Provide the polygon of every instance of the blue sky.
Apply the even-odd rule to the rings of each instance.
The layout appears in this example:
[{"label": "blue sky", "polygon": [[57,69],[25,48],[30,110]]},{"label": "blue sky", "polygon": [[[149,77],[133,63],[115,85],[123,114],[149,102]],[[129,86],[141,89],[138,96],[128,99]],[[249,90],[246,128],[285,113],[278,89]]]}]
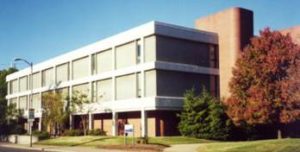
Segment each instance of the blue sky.
[{"label": "blue sky", "polygon": [[[297,25],[300,25],[300,13],[299,8],[300,4],[300,0],[202,0],[0,0],[0,69],[7,68],[14,57],[21,57],[33,62],[37,63],[42,61],[102,39],[147,22],[154,20],[190,27],[194,27],[194,20],[200,17],[231,7],[237,6],[246,8],[254,11],[255,33],[260,29],[268,26],[274,29],[281,29]],[[27,65],[22,64],[17,64],[18,68],[22,68]]]}]

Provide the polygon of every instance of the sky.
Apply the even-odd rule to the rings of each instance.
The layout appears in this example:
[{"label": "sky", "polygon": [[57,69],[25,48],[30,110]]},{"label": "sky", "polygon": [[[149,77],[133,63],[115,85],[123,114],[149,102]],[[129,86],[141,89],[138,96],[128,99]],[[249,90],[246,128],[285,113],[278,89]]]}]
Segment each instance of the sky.
[{"label": "sky", "polygon": [[[0,0],[0,69],[8,68],[14,58],[23,58],[35,64],[59,55],[119,33],[142,24],[155,20],[193,28],[195,19],[232,7],[242,7],[254,11],[254,30],[256,35],[261,28],[270,27],[275,30],[300,25],[300,13],[299,8],[300,4],[300,0],[199,0]],[[17,63],[17,68],[21,69],[27,66],[23,63]]]}]

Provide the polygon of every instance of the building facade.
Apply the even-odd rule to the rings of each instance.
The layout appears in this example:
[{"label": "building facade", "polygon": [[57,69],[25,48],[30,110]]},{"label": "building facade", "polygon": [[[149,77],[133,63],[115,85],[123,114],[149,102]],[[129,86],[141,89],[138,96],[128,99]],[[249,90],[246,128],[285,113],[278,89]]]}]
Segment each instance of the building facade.
[{"label": "building facade", "polygon": [[[43,94],[52,90],[58,90],[63,93],[63,97],[71,97],[76,90],[87,95],[92,104],[85,105],[85,109],[89,111],[89,129],[103,129],[109,135],[115,136],[124,134],[124,124],[134,124],[135,136],[161,136],[174,135],[178,134],[177,126],[178,118],[176,115],[182,108],[183,100],[183,95],[186,90],[193,88],[199,93],[203,85],[213,94],[219,97],[219,67],[218,34],[199,30],[153,21],[92,44],[40,63],[33,65],[32,85],[33,93],[31,101],[30,67],[7,76],[8,88],[8,93],[7,98],[10,103],[15,103],[18,109],[22,109],[26,111],[31,107],[35,109],[36,122],[35,127],[41,129]],[[80,128],[80,116],[82,113],[76,112],[70,117],[71,127],[76,128]],[[26,112],[23,117],[27,117]]]},{"label": "building facade", "polygon": [[[26,111],[31,107],[35,109],[36,119],[34,127],[41,130],[43,94],[55,89],[62,93],[64,97],[72,97],[76,91],[86,94],[92,103],[84,106],[89,113],[75,112],[70,118],[70,126],[77,129],[81,128],[79,115],[86,114],[89,119],[89,129],[101,129],[111,136],[124,135],[124,124],[133,124],[135,136],[160,136],[175,135],[179,133],[177,129],[178,119],[176,115],[182,108],[184,91],[195,87],[196,92],[200,92],[203,86],[216,97],[225,98],[230,95],[228,84],[232,76],[232,69],[241,51],[249,42],[253,34],[253,11],[241,8],[231,8],[196,20],[195,25],[196,29],[184,27],[153,21],[81,48],[51,59],[33,66],[32,85],[33,92],[31,105],[30,98],[31,91],[30,76],[31,70],[28,68],[9,75],[6,79],[8,83],[8,93],[7,98],[9,103],[15,103],[19,109]],[[285,34],[290,33],[294,41],[299,44],[299,26],[280,31]],[[25,112],[24,118],[28,117]],[[26,127],[26,119],[24,122]]]}]

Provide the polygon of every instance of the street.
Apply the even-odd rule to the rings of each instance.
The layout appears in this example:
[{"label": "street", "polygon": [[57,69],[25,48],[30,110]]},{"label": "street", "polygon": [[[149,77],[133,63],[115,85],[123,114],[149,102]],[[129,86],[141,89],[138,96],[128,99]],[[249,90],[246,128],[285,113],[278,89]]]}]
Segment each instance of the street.
[{"label": "street", "polygon": [[23,149],[17,148],[3,147],[0,145],[0,152],[42,152],[37,150],[33,150]]}]

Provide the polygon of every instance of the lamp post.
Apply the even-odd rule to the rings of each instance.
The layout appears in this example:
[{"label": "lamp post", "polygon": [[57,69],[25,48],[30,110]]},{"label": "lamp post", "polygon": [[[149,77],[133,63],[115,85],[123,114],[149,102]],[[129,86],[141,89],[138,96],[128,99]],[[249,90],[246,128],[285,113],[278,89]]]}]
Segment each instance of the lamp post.
[{"label": "lamp post", "polygon": [[33,102],[32,94],[33,96],[33,63],[21,58],[16,58],[15,57],[14,62],[22,61],[29,65],[30,67],[30,78],[29,76],[30,84],[29,82],[30,86],[30,95],[28,116],[29,131],[30,135],[30,147],[32,147],[32,127],[34,119],[33,117],[33,120],[30,120],[30,114],[31,110],[35,110],[33,108],[32,102]]}]

